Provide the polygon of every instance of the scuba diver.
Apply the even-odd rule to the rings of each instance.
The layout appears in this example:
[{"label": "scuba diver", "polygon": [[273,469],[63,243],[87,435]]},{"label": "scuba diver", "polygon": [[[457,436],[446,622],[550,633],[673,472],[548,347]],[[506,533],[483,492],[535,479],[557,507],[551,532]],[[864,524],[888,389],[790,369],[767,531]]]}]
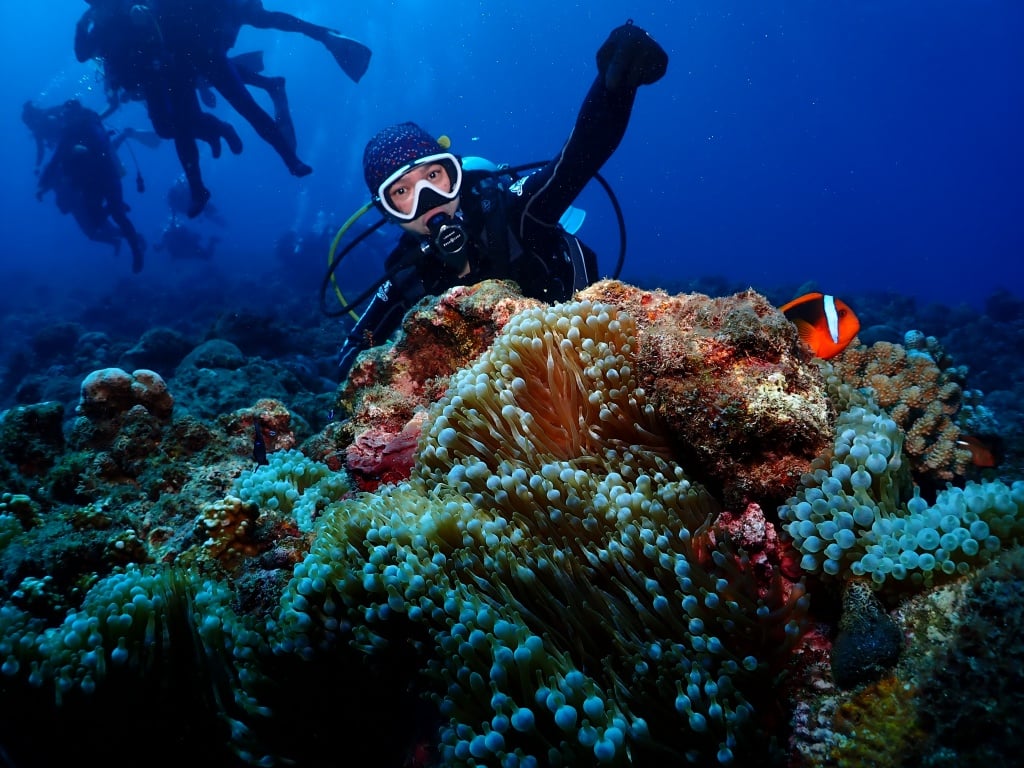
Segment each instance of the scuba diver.
[{"label": "scuba diver", "polygon": [[219,240],[216,236],[209,237],[204,245],[202,237],[198,232],[182,223],[172,214],[158,242],[154,243],[154,250],[159,251],[166,250],[172,259],[188,259],[209,261],[213,258],[214,252]]},{"label": "scuba diver", "polygon": [[40,201],[51,188],[55,192],[57,205],[62,214],[71,213],[84,234],[92,240],[110,244],[118,251],[122,239],[128,242],[132,253],[132,272],[142,271],[145,243],[127,216],[128,207],[123,198],[122,169],[109,134],[98,113],[85,107],[77,100],[70,100],[62,107],[60,136],[52,157],[40,174],[36,196]]},{"label": "scuba diver", "polygon": [[[346,74],[355,82],[359,81],[367,69],[371,53],[369,48],[329,28],[314,24],[287,13],[267,10],[260,0],[210,0],[200,5],[187,0],[151,0],[151,15],[169,47],[177,53],[186,55],[196,68],[197,76],[218,91],[229,103],[280,156],[293,176],[303,177],[314,170],[298,158],[296,151],[297,144],[284,91],[284,79],[261,76],[262,59],[257,68],[242,57],[229,57],[227,52],[234,47],[242,26],[299,33],[323,44]],[[246,85],[264,88],[271,97],[276,113],[273,118],[256,102]]]},{"label": "scuba diver", "polygon": [[45,108],[36,106],[32,100],[24,102],[22,113],[22,121],[28,127],[32,134],[36,144],[35,170],[37,175],[47,151],[55,149],[60,139],[62,123],[61,116],[64,106],[58,106]]},{"label": "scuba diver", "polygon": [[199,214],[211,195],[202,180],[197,139],[209,143],[213,157],[220,157],[222,137],[235,155],[242,151],[242,142],[233,126],[202,110],[198,99],[196,77],[187,56],[167,51],[161,30],[154,25],[147,7],[118,0],[87,0],[90,6],[76,24],[74,46],[76,58],[83,62],[94,58],[102,62],[104,82],[110,104],[103,116],[110,115],[124,99],[145,101],[151,124],[159,137],[172,139],[191,192],[191,200],[188,211],[190,217]]},{"label": "scuba diver", "polygon": [[[191,195],[185,175],[181,175],[172,183],[167,192],[166,199],[172,216],[187,215],[191,202]],[[227,223],[223,216],[213,203],[209,203],[202,209],[202,219],[222,227]]]},{"label": "scuba diver", "polygon": [[233,23],[228,29],[229,36],[227,48],[234,47],[241,26],[299,33],[324,45],[346,75],[357,84],[368,67],[372,52],[367,46],[341,35],[338,31],[309,22],[288,13],[268,10],[264,8],[261,0],[226,0],[229,10],[226,15]]},{"label": "scuba diver", "polygon": [[160,39],[165,56],[180,64],[190,79],[193,92],[201,82],[213,87],[252,127],[261,138],[279,154],[292,176],[302,177],[312,172],[312,168],[298,157],[295,146],[277,121],[261,107],[247,87],[244,76],[228,52],[234,44],[241,26],[235,15],[236,0],[215,0],[203,3],[194,3],[189,0],[151,0],[146,4],[136,4],[131,11],[140,25],[149,27]]},{"label": "scuba diver", "polygon": [[[59,143],[64,125],[65,112],[67,108],[64,104],[52,107],[39,107],[30,99],[23,104],[22,122],[29,128],[36,143],[36,152],[34,173],[38,175],[47,151],[55,150]],[[112,149],[116,153],[120,146],[130,139],[150,148],[156,148],[162,140],[154,132],[136,129],[132,127],[124,127],[118,131],[108,130],[111,140]],[[144,188],[144,181],[132,148],[128,144],[128,150],[136,166],[136,185],[141,193]]]},{"label": "scuba diver", "polygon": [[[229,57],[244,85],[260,88],[268,94],[274,109],[273,120],[284,139],[293,152],[297,149],[297,139],[287,97],[285,77],[264,75],[263,52],[258,50]],[[209,102],[203,101],[212,107],[216,98],[209,92]]]},{"label": "scuba diver", "polygon": [[440,141],[411,121],[381,130],[366,146],[363,160],[364,176],[375,204],[386,218],[405,230],[398,245],[385,262],[386,276],[346,339],[339,353],[339,376],[345,379],[359,351],[387,340],[412,305],[425,295],[439,294],[455,285],[476,283],[488,278],[515,279],[524,294],[548,302],[564,301],[597,279],[597,255],[558,223],[573,201],[615,150],[624,136],[638,87],[658,81],[667,71],[668,55],[652,37],[630,21],[612,31],[597,53],[598,75],[587,94],[569,138],[556,156],[538,171],[518,179],[465,169],[461,158],[450,152],[445,137]]},{"label": "scuba diver", "polygon": [[[228,57],[243,25],[299,32],[323,43],[353,81],[358,81],[367,68],[370,49],[333,31],[286,13],[267,11],[259,0],[152,0],[134,3],[127,0],[87,0],[90,6],[76,27],[75,52],[81,62],[91,58],[103,59],[108,92],[145,100],[155,129],[162,136],[173,139],[192,194],[188,217],[198,216],[212,195],[202,182],[196,139],[208,142],[215,158],[220,155],[220,138],[226,139],[232,152],[239,155],[243,147],[233,127],[202,111],[196,92],[198,88],[209,105],[210,87],[215,88],[279,155],[292,175],[302,178],[313,170],[297,156],[294,130],[284,90],[284,79],[262,76],[262,59],[255,65],[249,54]],[[266,89],[275,107],[273,118],[261,107],[249,90],[249,85]]]}]

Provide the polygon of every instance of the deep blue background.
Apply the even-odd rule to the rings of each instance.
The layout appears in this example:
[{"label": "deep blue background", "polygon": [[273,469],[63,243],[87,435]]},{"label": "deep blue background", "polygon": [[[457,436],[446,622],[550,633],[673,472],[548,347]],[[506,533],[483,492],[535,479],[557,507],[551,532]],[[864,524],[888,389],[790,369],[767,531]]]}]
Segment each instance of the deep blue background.
[{"label": "deep blue background", "polygon": [[[19,116],[25,99],[53,105],[75,95],[99,111],[105,106],[95,66],[76,62],[71,51],[75,21],[87,6],[81,0],[9,1],[0,8],[7,74],[0,82],[4,186],[0,275],[7,302],[52,302],[55,315],[69,296],[105,291],[126,278],[180,293],[183,313],[189,310],[189,280],[205,275],[229,285],[273,265],[272,245],[287,229],[312,227],[318,215],[336,226],[368,198],[359,169],[362,149],[374,131],[407,118],[452,138],[454,150],[512,164],[552,157],[566,137],[595,70],[593,55],[610,30],[630,15],[660,41],[672,57],[667,77],[640,93],[627,137],[603,172],[616,190],[627,218],[630,248],[623,278],[647,285],[677,284],[712,274],[764,290],[814,281],[828,292],[894,291],[928,301],[980,303],[998,287],[1021,294],[1024,213],[1022,200],[1024,113],[1024,5],[1017,0],[824,3],[723,0],[616,2],[428,2],[404,0],[338,4],[326,1],[266,0],[265,5],[338,28],[375,49],[370,71],[357,86],[345,78],[321,45],[298,35],[246,29],[235,51],[264,48],[268,73],[286,75],[302,158],[315,167],[314,175],[298,180],[228,106],[217,111],[236,125],[246,143],[244,154],[202,161],[214,203],[226,217],[216,271],[151,252],[143,275],[130,276],[127,251],[116,261],[107,247],[88,242],[52,202],[34,200],[33,143]],[[165,192],[179,172],[172,146],[134,150],[148,189],[135,193],[133,158],[122,152],[133,219],[150,241],[157,239],[167,216]],[[595,185],[580,201],[590,214],[582,234],[599,252],[606,271],[614,265],[616,236],[610,209]],[[112,126],[148,127],[144,107],[134,103],[111,118]]]}]

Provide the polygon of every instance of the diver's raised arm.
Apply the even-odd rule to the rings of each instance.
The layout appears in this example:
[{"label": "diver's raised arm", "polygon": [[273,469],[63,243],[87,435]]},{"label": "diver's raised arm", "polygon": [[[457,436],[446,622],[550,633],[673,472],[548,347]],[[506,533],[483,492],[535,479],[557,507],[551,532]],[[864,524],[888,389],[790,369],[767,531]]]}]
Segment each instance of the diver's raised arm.
[{"label": "diver's raised arm", "polygon": [[524,184],[524,197],[530,198],[525,207],[524,215],[533,220],[553,226],[617,148],[626,131],[638,87],[658,82],[667,70],[668,54],[645,30],[629,22],[613,30],[596,54],[598,73],[584,100],[569,138],[556,157],[537,173],[530,176]]}]

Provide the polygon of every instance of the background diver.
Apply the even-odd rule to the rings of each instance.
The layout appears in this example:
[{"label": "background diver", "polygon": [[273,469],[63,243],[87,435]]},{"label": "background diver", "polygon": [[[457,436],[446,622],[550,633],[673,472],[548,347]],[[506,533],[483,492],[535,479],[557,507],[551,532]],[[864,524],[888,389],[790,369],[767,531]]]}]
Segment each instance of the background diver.
[{"label": "background diver", "polygon": [[123,198],[122,169],[109,134],[98,113],[81,105],[77,100],[70,100],[62,107],[60,136],[53,154],[39,176],[36,196],[40,201],[50,189],[55,192],[58,209],[63,213],[71,213],[84,234],[92,240],[113,245],[118,251],[122,239],[128,242],[132,255],[132,271],[138,273],[143,267],[144,242],[127,216],[128,207]]},{"label": "background diver", "polygon": [[[243,25],[300,33],[324,44],[348,76],[357,82],[366,70],[370,56],[369,48],[330,29],[311,23],[290,14],[266,10],[258,0],[208,0],[200,4],[189,0],[153,0],[131,3],[120,0],[87,0],[91,6],[79,21],[76,31],[76,55],[82,62],[90,58],[102,59],[109,93],[144,99],[155,129],[162,136],[173,139],[193,196],[187,215],[197,216],[211,196],[202,181],[196,140],[208,141],[215,158],[220,153],[220,137],[226,139],[233,153],[239,154],[243,147],[233,127],[202,110],[195,90],[214,87],[280,156],[291,174],[301,178],[313,170],[298,157],[294,130],[287,109],[283,78],[264,78],[245,58],[229,56]],[[272,118],[251,95],[248,85],[266,88],[274,103],[276,115]]]},{"label": "background diver", "polygon": [[[186,216],[191,204],[191,195],[188,183],[184,175],[180,175],[169,187],[166,196],[166,200],[172,216]],[[220,227],[226,226],[226,220],[217,207],[212,203],[208,203],[202,210],[201,220],[208,221]]]},{"label": "background diver", "polygon": [[559,221],[576,197],[616,149],[625,133],[638,87],[658,81],[666,73],[668,56],[653,38],[630,21],[612,31],[597,53],[598,73],[582,105],[571,134],[557,155],[537,172],[517,179],[465,172],[460,158],[448,150],[447,140],[439,141],[414,123],[407,122],[384,129],[371,139],[364,151],[364,176],[378,210],[404,230],[399,244],[385,261],[386,277],[343,344],[339,355],[339,376],[345,379],[359,351],[387,340],[409,308],[424,295],[440,293],[456,284],[472,284],[488,278],[515,279],[524,294],[547,302],[563,301],[597,279],[596,256],[588,247],[560,226]]},{"label": "background diver", "polygon": [[76,58],[83,62],[93,58],[102,62],[104,83],[110,105],[105,114],[110,114],[123,100],[141,100],[145,102],[150,122],[159,136],[172,140],[192,194],[189,213],[196,215],[211,196],[202,181],[197,140],[209,143],[214,158],[220,155],[222,138],[226,139],[232,151],[238,154],[242,149],[241,140],[231,125],[202,110],[197,95],[195,70],[183,52],[177,55],[166,47],[162,31],[154,24],[147,6],[136,6],[117,0],[87,0],[90,6],[76,24],[74,46]]},{"label": "background diver", "polygon": [[63,105],[51,107],[39,107],[33,101],[29,100],[24,103],[22,111],[22,121],[29,129],[36,144],[35,171],[39,172],[47,152],[54,150],[59,142],[63,123],[62,119]]},{"label": "background diver", "polygon": [[172,259],[187,259],[208,261],[212,259],[219,240],[217,236],[211,236],[204,241],[199,232],[187,226],[172,214],[158,241],[153,246],[156,251],[166,251]]}]

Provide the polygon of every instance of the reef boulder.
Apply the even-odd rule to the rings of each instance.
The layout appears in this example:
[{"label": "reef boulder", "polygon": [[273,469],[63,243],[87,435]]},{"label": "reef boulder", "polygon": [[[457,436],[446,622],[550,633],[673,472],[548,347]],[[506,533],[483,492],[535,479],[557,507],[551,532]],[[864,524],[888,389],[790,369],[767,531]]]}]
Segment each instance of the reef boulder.
[{"label": "reef boulder", "polygon": [[70,443],[77,449],[107,446],[129,421],[136,422],[141,418],[155,427],[170,420],[175,402],[161,376],[154,371],[142,369],[129,373],[119,368],[106,368],[91,372],[82,382]]},{"label": "reef boulder", "polygon": [[319,457],[346,452],[346,467],[361,489],[372,490],[382,481],[395,481],[407,477],[412,465],[412,454],[422,423],[421,411],[444,394],[451,376],[474,361],[487,348],[512,317],[525,309],[540,306],[540,302],[520,295],[512,282],[489,280],[470,286],[456,286],[441,296],[424,299],[406,315],[400,336],[392,343],[374,347],[361,354],[338,394],[337,410],[348,417],[343,429],[331,429],[331,439],[320,441],[315,452]]},{"label": "reef boulder", "polygon": [[743,509],[752,501],[769,510],[785,500],[813,459],[831,443],[835,415],[829,403],[822,373],[801,344],[794,327],[766,298],[752,290],[716,299],[700,294],[670,295],[662,291],[648,291],[616,281],[601,281],[579,293],[578,298],[614,304],[636,318],[639,334],[638,373],[657,412],[670,429],[681,464],[710,487],[719,488],[727,509]]}]

